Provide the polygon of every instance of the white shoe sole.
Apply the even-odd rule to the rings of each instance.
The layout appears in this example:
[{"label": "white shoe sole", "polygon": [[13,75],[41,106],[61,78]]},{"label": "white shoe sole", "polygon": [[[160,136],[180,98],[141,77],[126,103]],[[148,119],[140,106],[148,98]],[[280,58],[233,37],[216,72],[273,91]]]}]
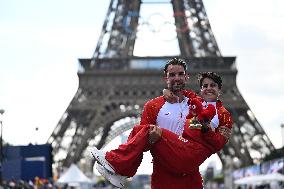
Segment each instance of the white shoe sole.
[{"label": "white shoe sole", "polygon": [[106,179],[114,186],[120,188],[124,187],[125,180],[121,177],[123,176],[116,175],[116,174],[111,172],[106,169],[101,165],[100,164],[96,164],[96,168],[101,175]]},{"label": "white shoe sole", "polygon": [[95,147],[93,147],[90,151],[92,155],[99,164],[100,164],[109,171],[113,173],[115,173],[115,171],[112,165],[105,159],[105,155],[103,151],[99,150]]}]

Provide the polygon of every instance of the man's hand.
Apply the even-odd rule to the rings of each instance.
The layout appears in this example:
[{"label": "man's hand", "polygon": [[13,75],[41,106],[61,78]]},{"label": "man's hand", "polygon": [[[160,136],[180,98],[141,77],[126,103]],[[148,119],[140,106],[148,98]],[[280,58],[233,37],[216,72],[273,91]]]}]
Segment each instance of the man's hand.
[{"label": "man's hand", "polygon": [[228,140],[230,137],[232,133],[231,129],[227,127],[223,126],[220,126],[219,129],[220,134],[225,137],[227,141],[228,141]]},{"label": "man's hand", "polygon": [[162,129],[155,125],[150,125],[149,134],[149,144],[153,144],[157,142],[161,137],[162,133]]}]

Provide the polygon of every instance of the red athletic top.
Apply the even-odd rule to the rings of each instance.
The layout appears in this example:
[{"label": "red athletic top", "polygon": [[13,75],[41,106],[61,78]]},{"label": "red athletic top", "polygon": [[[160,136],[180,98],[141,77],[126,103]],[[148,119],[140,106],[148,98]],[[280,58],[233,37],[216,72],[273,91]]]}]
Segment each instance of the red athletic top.
[{"label": "red athletic top", "polygon": [[[219,132],[219,127],[216,128],[215,131],[210,130],[206,133],[201,133],[199,129],[190,129],[188,126],[189,122],[186,122],[183,134],[182,136],[187,139],[189,139],[197,142],[204,145],[206,147],[213,153],[215,153],[223,148],[227,141],[224,136],[222,136]],[[147,102],[145,105],[142,113],[140,125],[151,124],[157,125],[157,117],[160,110],[166,101],[164,97],[160,96]],[[232,128],[233,120],[231,114],[222,106],[222,102],[218,100],[216,103],[216,107],[219,121],[219,126],[223,126],[227,127],[231,129]],[[184,90],[184,95],[189,98],[189,100],[193,98],[201,98],[194,93],[193,91],[189,90]]]}]

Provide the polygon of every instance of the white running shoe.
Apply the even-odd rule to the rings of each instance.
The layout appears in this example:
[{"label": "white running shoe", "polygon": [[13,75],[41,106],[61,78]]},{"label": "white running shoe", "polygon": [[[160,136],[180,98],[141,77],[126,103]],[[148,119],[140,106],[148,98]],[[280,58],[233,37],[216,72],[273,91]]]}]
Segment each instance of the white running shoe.
[{"label": "white running shoe", "polygon": [[92,155],[96,160],[96,161],[109,171],[113,173],[115,173],[115,171],[113,167],[105,158],[105,152],[101,150],[99,150],[95,147],[92,147],[90,151]]},{"label": "white running shoe", "polygon": [[124,185],[126,181],[127,177],[126,176],[122,176],[111,172],[106,169],[106,168],[101,165],[97,163],[96,166],[96,168],[101,175],[106,179],[113,185],[116,187],[120,188],[124,187]]}]

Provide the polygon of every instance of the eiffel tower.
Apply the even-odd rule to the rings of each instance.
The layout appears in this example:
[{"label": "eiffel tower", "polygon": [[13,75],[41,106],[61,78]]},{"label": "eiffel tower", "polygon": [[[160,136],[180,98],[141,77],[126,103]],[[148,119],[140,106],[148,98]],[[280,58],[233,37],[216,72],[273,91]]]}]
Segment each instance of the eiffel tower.
[{"label": "eiffel tower", "polygon": [[[98,42],[93,56],[88,59],[79,59],[80,67],[78,72],[79,82],[79,87],[73,99],[48,140],[53,145],[54,160],[57,166],[67,167],[84,159],[87,147],[95,145],[100,148],[106,145],[114,138],[138,123],[144,103],[151,98],[161,95],[161,91],[165,86],[162,80],[162,68],[166,61],[173,57],[181,57],[187,61],[191,78],[187,87],[198,92],[196,77],[199,72],[206,71],[213,71],[218,73],[223,77],[224,83],[222,97],[223,104],[232,114],[234,119],[233,132],[232,136],[225,148],[218,154],[224,166],[228,160],[235,162],[234,167],[247,166],[258,162],[266,155],[270,154],[275,148],[240,93],[236,84],[237,69],[235,65],[237,57],[226,57],[222,56],[212,31],[202,0],[183,0],[161,1],[121,0],[111,0]],[[159,38],[166,43],[174,43],[179,51],[176,55],[169,54],[165,56],[151,56],[145,55],[139,56],[135,55],[137,45],[142,44],[146,49],[151,47],[154,43],[145,43],[143,36],[148,33],[154,34],[153,41]],[[147,14],[148,7],[153,8],[154,12],[145,19],[142,15]],[[161,23],[156,21],[151,24],[151,20],[160,20],[166,19]],[[161,13],[169,12],[167,18]],[[163,45],[157,47],[166,51]],[[160,27],[155,28],[156,24]]]}]

